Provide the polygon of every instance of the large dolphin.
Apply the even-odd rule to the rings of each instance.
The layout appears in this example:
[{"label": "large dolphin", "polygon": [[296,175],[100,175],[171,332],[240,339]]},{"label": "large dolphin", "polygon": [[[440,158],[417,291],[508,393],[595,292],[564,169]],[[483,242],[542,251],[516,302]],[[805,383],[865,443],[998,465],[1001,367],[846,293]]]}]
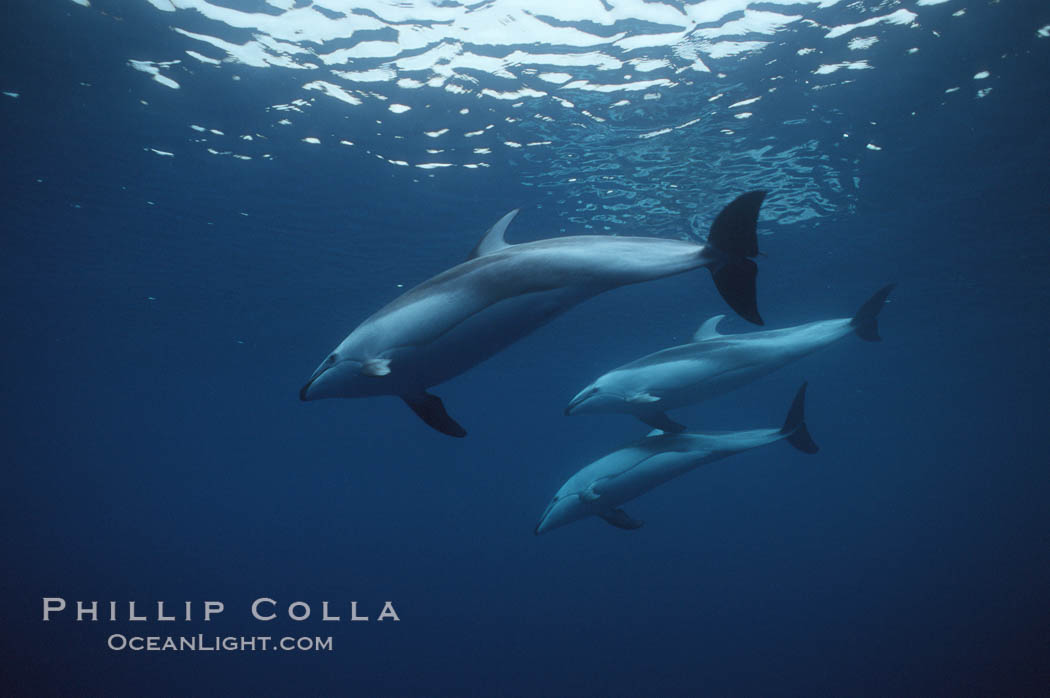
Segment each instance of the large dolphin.
[{"label": "large dolphin", "polygon": [[716,326],[724,315],[718,315],[705,322],[695,334],[692,343],[661,350],[605,373],[575,396],[565,410],[566,415],[592,413],[624,413],[633,415],[650,426],[671,432],[681,431],[685,428],[669,418],[665,411],[702,401],[732,391],[853,333],[868,341],[879,341],[877,317],[894,284],[881,289],[866,301],[854,317],[815,322],[790,328],[729,336],[717,333]]},{"label": "large dolphin", "polygon": [[816,453],[818,449],[809,434],[804,421],[804,403],[806,387],[804,382],[795,397],[783,427],[716,434],[654,432],[645,438],[611,453],[584,467],[565,482],[545,510],[535,530],[537,535],[592,515],[598,516],[614,526],[625,529],[637,529],[644,524],[627,515],[621,506],[662,484],[699,466],[748,450],[784,439],[804,453]]},{"label": "large dolphin", "polygon": [[301,400],[399,395],[428,425],[450,436],[463,437],[467,432],[447,414],[440,399],[426,390],[467,370],[586,299],[616,287],[665,277],[702,267],[709,268],[720,294],[735,311],[751,322],[762,324],[755,295],[756,264],[750,258],[758,255],[756,224],[765,191],[754,191],[739,196],[716,216],[705,245],[682,240],[637,237],[587,236],[563,237],[513,245],[504,242],[504,232],[517,211],[507,214],[488,231],[466,261],[430,279],[390,302],[352,331],[321,364],[300,391]]}]

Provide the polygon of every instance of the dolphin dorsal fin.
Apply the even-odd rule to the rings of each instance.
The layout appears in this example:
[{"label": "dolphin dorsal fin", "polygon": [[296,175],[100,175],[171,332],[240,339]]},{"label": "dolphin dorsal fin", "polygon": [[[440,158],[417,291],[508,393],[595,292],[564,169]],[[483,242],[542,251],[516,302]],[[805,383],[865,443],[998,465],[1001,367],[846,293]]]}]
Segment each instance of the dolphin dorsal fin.
[{"label": "dolphin dorsal fin", "polygon": [[504,239],[505,232],[508,226],[520,209],[515,209],[506,214],[495,224],[489,229],[469,255],[467,259],[472,259],[493,253],[510,246]]},{"label": "dolphin dorsal fin", "polygon": [[716,330],[718,325],[725,317],[724,313],[712,317],[703,323],[693,336],[693,342],[699,342],[724,336]]}]

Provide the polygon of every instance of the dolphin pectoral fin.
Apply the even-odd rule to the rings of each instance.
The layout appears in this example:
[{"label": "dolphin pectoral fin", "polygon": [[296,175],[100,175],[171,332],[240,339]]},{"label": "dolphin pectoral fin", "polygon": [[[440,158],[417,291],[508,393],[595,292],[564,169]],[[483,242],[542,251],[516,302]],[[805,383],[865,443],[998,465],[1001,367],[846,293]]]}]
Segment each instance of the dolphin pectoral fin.
[{"label": "dolphin pectoral fin", "polygon": [[440,398],[425,392],[419,394],[401,396],[404,401],[425,423],[441,433],[458,438],[465,437],[467,432],[453,419],[447,413]]},{"label": "dolphin pectoral fin", "polygon": [[659,411],[655,411],[637,415],[641,421],[657,430],[667,433],[679,433],[685,430],[686,427],[670,419],[664,412]]},{"label": "dolphin pectoral fin", "polygon": [[361,373],[368,376],[379,377],[387,375],[391,373],[390,364],[390,359],[384,358],[382,359],[372,359],[367,361],[362,364]]},{"label": "dolphin pectoral fin", "polygon": [[725,317],[724,313],[712,317],[703,323],[699,329],[694,334],[692,338],[693,342],[699,342],[724,336],[716,330],[718,325]]},{"label": "dolphin pectoral fin", "polygon": [[502,217],[499,221],[490,228],[467,258],[472,259],[490,254],[510,246],[509,244],[505,242],[504,235],[509,224],[518,213],[520,209],[515,209]]},{"label": "dolphin pectoral fin", "polygon": [[739,196],[721,211],[712,225],[707,240],[708,245],[716,251],[712,259],[711,272],[718,291],[734,311],[750,322],[760,325],[764,324],[757,308],[756,288],[757,266],[751,259],[759,254],[757,239],[757,219],[766,191],[752,191]]},{"label": "dolphin pectoral fin", "polygon": [[587,488],[579,493],[579,498],[584,501],[589,502],[594,502],[600,499],[601,494],[596,491],[594,483],[591,483]]},{"label": "dolphin pectoral fin", "polygon": [[611,525],[624,530],[636,530],[644,525],[644,521],[632,519],[623,509],[616,509],[598,514],[601,518]]}]

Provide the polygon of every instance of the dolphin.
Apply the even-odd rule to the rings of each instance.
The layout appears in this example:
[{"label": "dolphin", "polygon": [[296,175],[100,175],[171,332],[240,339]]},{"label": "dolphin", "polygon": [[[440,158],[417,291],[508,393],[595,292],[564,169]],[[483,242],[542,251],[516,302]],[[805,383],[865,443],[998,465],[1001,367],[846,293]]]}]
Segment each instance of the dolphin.
[{"label": "dolphin", "polygon": [[658,238],[602,236],[571,236],[510,245],[503,236],[517,209],[505,215],[484,235],[467,260],[407,291],[361,323],[324,360],[300,391],[300,400],[399,395],[425,423],[448,436],[463,437],[467,431],[448,415],[440,398],[426,390],[460,374],[590,297],[620,286],[657,279],[704,267],[710,270],[719,293],[736,312],[753,323],[762,324],[755,293],[758,213],[766,192],[756,190],[739,196],[719,213],[711,227],[706,243]]},{"label": "dolphin", "polygon": [[566,415],[593,413],[630,413],[650,426],[670,432],[682,431],[684,427],[669,418],[665,411],[702,401],[732,391],[826,346],[851,333],[867,341],[879,341],[877,317],[895,283],[882,288],[866,301],[854,317],[815,322],[795,327],[730,336],[719,334],[716,328],[725,315],[717,315],[705,322],[694,335],[692,343],[661,350],[607,372],[577,394],[564,410]]},{"label": "dolphin", "polygon": [[656,429],[643,439],[613,452],[582,468],[562,485],[544,512],[535,530],[536,536],[594,514],[616,527],[629,530],[640,528],[644,523],[631,518],[620,506],[662,484],[699,466],[784,439],[796,448],[808,454],[816,453],[818,449],[808,432],[804,419],[804,403],[807,384],[803,383],[795,397],[782,428],[762,429],[715,434],[706,434],[689,432],[667,433]]}]

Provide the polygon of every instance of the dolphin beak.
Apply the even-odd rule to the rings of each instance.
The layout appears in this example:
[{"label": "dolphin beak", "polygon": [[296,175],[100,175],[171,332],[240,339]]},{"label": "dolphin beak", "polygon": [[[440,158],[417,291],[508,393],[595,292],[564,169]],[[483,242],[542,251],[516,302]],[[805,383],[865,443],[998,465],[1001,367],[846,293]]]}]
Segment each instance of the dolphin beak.
[{"label": "dolphin beak", "polygon": [[309,401],[317,398],[309,396],[310,389],[318,379],[325,371],[327,367],[323,366],[323,365],[316,370],[306,384],[299,390],[299,397],[301,401]]},{"label": "dolphin beak", "polygon": [[576,395],[569,403],[565,409],[564,413],[567,417],[572,414],[579,407],[598,392],[596,388],[592,387],[587,387]]}]

